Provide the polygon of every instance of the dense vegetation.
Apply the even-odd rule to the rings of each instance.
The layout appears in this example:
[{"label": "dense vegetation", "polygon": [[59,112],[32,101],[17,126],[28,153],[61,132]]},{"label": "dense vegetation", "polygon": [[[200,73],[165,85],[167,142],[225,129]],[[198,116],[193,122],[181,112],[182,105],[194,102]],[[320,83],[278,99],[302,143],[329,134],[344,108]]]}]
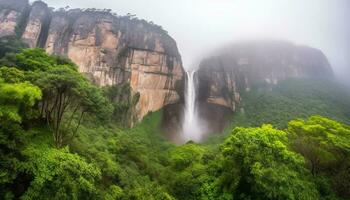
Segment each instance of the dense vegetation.
[{"label": "dense vegetation", "polygon": [[350,95],[347,88],[332,80],[309,80],[291,79],[281,82],[275,86],[266,88],[256,87],[242,95],[243,103],[241,112],[237,112],[233,118],[233,124],[236,126],[259,126],[264,123],[268,123],[280,128],[286,128],[288,122],[293,119],[297,118],[301,118],[305,119],[310,116],[315,115],[319,115],[331,118],[350,125]]},{"label": "dense vegetation", "polygon": [[[97,88],[78,72],[74,63],[62,57],[50,56],[40,49],[25,49],[19,51],[15,48],[7,51],[0,61],[0,199],[163,199],[344,199],[350,198],[350,127],[344,124],[324,117],[314,116],[307,119],[289,119],[297,117],[298,112],[281,119],[264,116],[280,129],[267,124],[256,127],[235,127],[220,144],[198,144],[191,142],[178,146],[173,145],[162,137],[159,127],[162,117],[162,112],[151,113],[140,123],[130,130],[120,125],[123,117],[138,98],[119,98],[119,93],[128,93],[129,89],[125,86],[106,88]],[[326,115],[331,114],[343,120],[347,109],[335,111],[320,107]],[[338,105],[342,101],[338,96],[335,101]],[[251,113],[246,107],[246,114]]]}]

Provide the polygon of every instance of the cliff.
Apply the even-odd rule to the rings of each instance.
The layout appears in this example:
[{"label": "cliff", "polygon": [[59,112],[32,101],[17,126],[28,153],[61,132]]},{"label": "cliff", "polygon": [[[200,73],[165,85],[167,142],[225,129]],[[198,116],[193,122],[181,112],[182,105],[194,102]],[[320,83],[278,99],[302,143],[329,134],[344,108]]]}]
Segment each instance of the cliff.
[{"label": "cliff", "polygon": [[23,24],[25,19],[27,16],[29,5],[27,0],[15,0],[11,1],[5,0],[0,0],[0,37],[4,36],[9,35],[21,34],[21,31],[19,27]]},{"label": "cliff", "polygon": [[251,90],[254,87],[268,87],[272,85],[278,84],[279,81],[291,78],[310,78],[314,79],[325,78],[329,78],[333,77],[333,72],[329,63],[325,56],[320,50],[304,46],[299,46],[288,42],[278,41],[254,41],[250,42],[240,42],[222,50],[214,56],[204,59],[201,63],[198,70],[199,86],[199,101],[222,106],[229,108],[234,112],[241,99],[242,92]]},{"label": "cliff", "polygon": [[177,89],[181,83],[183,72],[181,58],[175,41],[160,27],[151,23],[128,16],[118,16],[107,10],[100,11],[93,9],[82,10],[78,9],[69,10],[61,9],[54,11],[41,1],[37,1],[30,5],[27,0],[0,0],[0,36],[13,35],[20,37],[31,47],[38,47],[46,49],[47,53],[67,56],[79,66],[79,71],[85,74],[95,83],[100,86],[105,86],[130,84],[133,95],[139,94],[139,100],[134,111],[137,119],[139,120],[150,111],[155,111],[166,105],[177,102],[180,98]]}]

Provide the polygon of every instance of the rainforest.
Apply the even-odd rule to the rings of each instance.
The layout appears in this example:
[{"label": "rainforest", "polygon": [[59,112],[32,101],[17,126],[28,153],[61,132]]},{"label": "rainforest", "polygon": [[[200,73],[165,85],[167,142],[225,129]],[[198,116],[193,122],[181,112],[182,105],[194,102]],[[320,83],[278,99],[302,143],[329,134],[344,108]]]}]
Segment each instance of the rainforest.
[{"label": "rainforest", "polygon": [[[248,200],[343,200],[350,199],[350,86],[339,74],[339,63],[330,50],[273,38],[236,40],[211,49],[195,65],[183,58],[176,42],[164,28],[160,26],[131,14],[121,15],[113,13],[112,9],[78,8],[67,7],[56,9],[41,1],[30,2],[26,0],[0,0],[0,199],[40,199],[175,200],[231,200],[235,199]],[[339,45],[339,52],[347,48]],[[344,76],[347,71],[340,71]]]}]

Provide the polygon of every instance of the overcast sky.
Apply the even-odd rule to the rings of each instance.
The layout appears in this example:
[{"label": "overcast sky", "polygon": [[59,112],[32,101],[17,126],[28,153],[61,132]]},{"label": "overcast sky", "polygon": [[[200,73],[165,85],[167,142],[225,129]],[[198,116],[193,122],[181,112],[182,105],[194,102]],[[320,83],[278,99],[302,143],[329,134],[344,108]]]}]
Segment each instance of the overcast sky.
[{"label": "overcast sky", "polygon": [[242,39],[264,39],[268,38],[289,40],[298,44],[304,44],[321,49],[329,59],[338,74],[344,74],[346,70],[350,78],[349,68],[350,60],[350,0],[58,0],[43,0],[52,7],[64,7],[68,5],[72,8],[109,8],[121,15],[128,13],[136,14],[140,18],[155,22],[163,27],[177,42],[185,68],[195,67],[203,56],[209,52],[223,45]]}]

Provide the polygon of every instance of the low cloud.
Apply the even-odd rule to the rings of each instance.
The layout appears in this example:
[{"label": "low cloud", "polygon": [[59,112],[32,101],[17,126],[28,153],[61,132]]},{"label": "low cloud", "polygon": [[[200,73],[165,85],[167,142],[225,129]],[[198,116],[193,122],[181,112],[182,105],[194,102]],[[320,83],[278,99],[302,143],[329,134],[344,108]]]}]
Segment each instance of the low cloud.
[{"label": "low cloud", "polygon": [[346,0],[277,0],[176,0],[150,0],[146,1],[132,0],[119,0],[115,1],[105,0],[45,0],[51,7],[64,7],[68,5],[73,8],[79,7],[84,8],[109,8],[121,15],[129,13],[135,14],[139,17],[156,23],[164,27],[177,42],[184,62],[184,67],[188,69],[197,66],[202,57],[220,46],[242,39],[254,39],[267,38],[288,40],[300,44],[308,45],[322,50],[328,57],[337,74],[346,77],[350,76],[349,66],[350,62],[350,28],[349,23],[350,15],[348,11],[350,7],[350,1]]}]

